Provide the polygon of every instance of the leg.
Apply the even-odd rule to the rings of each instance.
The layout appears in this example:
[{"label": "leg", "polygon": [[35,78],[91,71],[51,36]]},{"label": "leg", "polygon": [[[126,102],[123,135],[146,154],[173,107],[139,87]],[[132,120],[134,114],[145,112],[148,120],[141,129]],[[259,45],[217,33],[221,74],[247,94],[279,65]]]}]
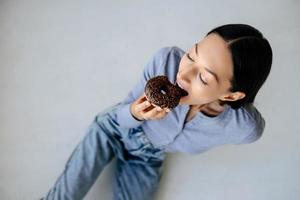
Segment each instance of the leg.
[{"label": "leg", "polygon": [[159,182],[161,178],[163,166],[163,162],[158,162],[148,163],[144,161],[139,161],[131,160],[124,162],[118,158],[117,163],[117,169],[115,182],[114,193],[114,200],[148,200],[152,199],[158,187]]},{"label": "leg", "polygon": [[87,133],[84,138],[74,150],[66,164],[63,172],[57,180],[54,186],[48,193],[45,199],[52,199],[69,200],[83,199],[83,198],[94,183],[99,175],[106,165],[111,161],[115,154],[114,151],[116,150],[113,148],[118,148],[118,143],[116,138],[112,135],[113,130],[109,127],[104,126],[107,122],[108,119],[106,114],[102,116],[97,116],[93,122],[89,127]]},{"label": "leg", "polygon": [[122,139],[125,147],[123,150],[123,157],[118,157],[117,162],[117,166],[115,175],[114,192],[114,200],[145,200],[152,199],[160,181],[163,169],[163,161],[165,158],[165,153],[160,149],[155,149],[141,128],[133,129],[126,135]]}]

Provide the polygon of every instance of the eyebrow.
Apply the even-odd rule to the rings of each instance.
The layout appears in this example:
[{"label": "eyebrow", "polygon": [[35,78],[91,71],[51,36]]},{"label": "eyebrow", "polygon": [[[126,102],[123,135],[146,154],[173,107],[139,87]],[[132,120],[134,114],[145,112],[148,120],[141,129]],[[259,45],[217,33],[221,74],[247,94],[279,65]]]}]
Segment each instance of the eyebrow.
[{"label": "eyebrow", "polygon": [[[217,82],[218,83],[219,83],[219,79],[217,75],[217,74],[207,67],[204,67],[206,71],[213,75],[215,78]],[[195,46],[195,52],[198,57],[198,43],[196,43]]]}]

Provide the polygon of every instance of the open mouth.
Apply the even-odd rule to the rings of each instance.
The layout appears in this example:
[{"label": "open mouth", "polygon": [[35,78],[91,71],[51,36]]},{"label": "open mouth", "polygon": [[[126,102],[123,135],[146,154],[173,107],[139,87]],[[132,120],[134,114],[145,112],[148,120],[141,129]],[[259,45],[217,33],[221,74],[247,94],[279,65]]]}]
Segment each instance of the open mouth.
[{"label": "open mouth", "polygon": [[175,86],[179,88],[180,88],[181,94],[181,96],[187,96],[188,94],[188,92],[180,87],[177,82],[176,82]]}]

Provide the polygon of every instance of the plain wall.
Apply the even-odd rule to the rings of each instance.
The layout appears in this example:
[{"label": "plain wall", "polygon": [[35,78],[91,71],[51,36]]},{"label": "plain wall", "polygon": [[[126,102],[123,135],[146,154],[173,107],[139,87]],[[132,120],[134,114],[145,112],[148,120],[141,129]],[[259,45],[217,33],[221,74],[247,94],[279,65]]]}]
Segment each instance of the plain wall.
[{"label": "plain wall", "polygon": [[[32,200],[43,196],[52,186],[63,170],[66,162],[72,151],[84,136],[88,126],[92,121],[95,115],[112,104],[123,100],[139,79],[146,63],[159,48],[166,46],[177,46],[185,50],[204,37],[206,33],[214,27],[228,23],[244,23],[252,25],[260,30],[272,45],[274,58],[272,69],[269,77],[257,96],[255,104],[266,120],[266,127],[263,137],[253,144],[241,145],[225,145],[195,156],[177,153],[168,155],[165,165],[165,169],[156,198],[160,200],[183,200],[190,199],[213,200],[228,200],[237,199],[250,200],[281,199],[297,200],[300,195],[300,132],[298,122],[300,115],[298,106],[300,83],[299,79],[300,9],[299,1],[286,0],[264,1],[257,0],[247,1],[232,0],[226,1],[205,0],[181,1],[164,0],[107,1],[33,1],[0,0],[0,200]],[[99,177],[85,199],[89,200],[100,199],[112,199],[112,178],[115,159]]]}]

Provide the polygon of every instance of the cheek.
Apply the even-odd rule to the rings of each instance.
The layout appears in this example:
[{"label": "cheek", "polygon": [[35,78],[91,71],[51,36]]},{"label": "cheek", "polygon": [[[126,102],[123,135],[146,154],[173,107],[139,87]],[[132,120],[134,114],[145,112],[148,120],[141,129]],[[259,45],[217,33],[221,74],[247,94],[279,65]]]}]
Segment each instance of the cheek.
[{"label": "cheek", "polygon": [[183,66],[180,62],[178,69],[178,73],[180,74],[182,72]]},{"label": "cheek", "polygon": [[184,58],[182,58],[179,64],[178,71],[179,72],[180,72],[185,68],[186,68],[187,63],[186,62]]},{"label": "cheek", "polygon": [[213,89],[206,87],[208,86],[203,86],[199,83],[198,82],[199,86],[194,86],[192,89],[192,98],[194,99],[198,99],[202,101],[208,102],[215,99],[216,97],[216,91],[213,90]]}]

